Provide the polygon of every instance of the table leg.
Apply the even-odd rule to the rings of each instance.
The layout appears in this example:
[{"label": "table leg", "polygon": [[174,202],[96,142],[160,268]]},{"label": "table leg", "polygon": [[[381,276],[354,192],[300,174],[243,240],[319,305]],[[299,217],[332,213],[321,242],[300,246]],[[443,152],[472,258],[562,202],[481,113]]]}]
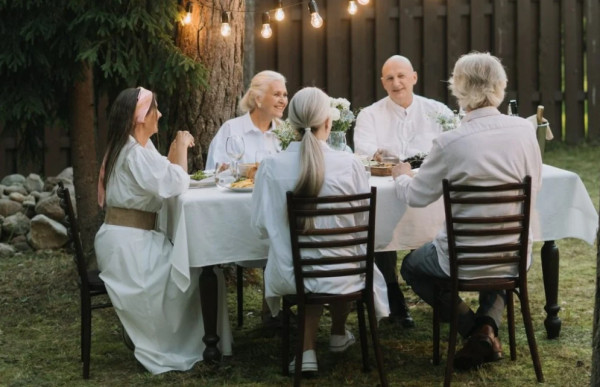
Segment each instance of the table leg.
[{"label": "table leg", "polygon": [[217,346],[219,339],[217,332],[218,294],[218,280],[212,265],[204,267],[200,276],[199,281],[201,304],[205,333],[203,339],[206,347],[203,353],[204,362],[213,363],[221,361],[221,354]]},{"label": "table leg", "polygon": [[545,309],[547,314],[544,324],[547,332],[547,339],[553,339],[559,336],[561,328],[561,321],[558,315],[560,308],[558,304],[559,263],[559,250],[554,241],[545,241],[541,251],[541,256],[544,286],[546,301]]}]

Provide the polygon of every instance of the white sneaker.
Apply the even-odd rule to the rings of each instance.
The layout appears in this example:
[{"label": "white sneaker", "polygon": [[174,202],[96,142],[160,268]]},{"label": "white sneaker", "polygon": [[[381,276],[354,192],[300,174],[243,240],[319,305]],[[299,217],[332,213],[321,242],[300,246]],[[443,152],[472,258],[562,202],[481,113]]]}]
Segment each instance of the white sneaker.
[{"label": "white sneaker", "polygon": [[329,348],[331,352],[342,352],[346,350],[350,346],[356,342],[355,338],[350,331],[346,330],[345,335],[331,335],[330,338]]},{"label": "white sneaker", "polygon": [[[315,350],[308,350],[303,352],[302,367],[302,372],[317,372],[318,370],[316,355]],[[289,372],[294,374],[295,370],[295,358],[289,363]]]}]

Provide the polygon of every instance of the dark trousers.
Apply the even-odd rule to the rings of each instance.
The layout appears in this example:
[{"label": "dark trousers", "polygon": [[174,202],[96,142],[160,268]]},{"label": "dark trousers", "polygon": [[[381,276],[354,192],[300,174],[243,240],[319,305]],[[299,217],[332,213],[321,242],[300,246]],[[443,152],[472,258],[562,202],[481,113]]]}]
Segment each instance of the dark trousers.
[{"label": "dark trousers", "polygon": [[389,306],[391,315],[402,315],[407,313],[407,309],[404,296],[398,284],[397,265],[397,253],[394,251],[387,251],[385,252],[375,252],[375,262],[385,279],[387,285]]}]

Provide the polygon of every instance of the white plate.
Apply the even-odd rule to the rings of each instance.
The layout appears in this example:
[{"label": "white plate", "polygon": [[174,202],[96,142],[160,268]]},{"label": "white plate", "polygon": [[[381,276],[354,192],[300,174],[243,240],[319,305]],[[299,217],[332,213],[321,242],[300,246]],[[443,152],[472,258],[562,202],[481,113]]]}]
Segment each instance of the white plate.
[{"label": "white plate", "polygon": [[202,188],[214,186],[216,185],[215,177],[214,176],[210,176],[203,179],[202,180],[198,180],[190,179],[190,188]]},{"label": "white plate", "polygon": [[234,192],[251,192],[253,191],[253,187],[241,187],[239,188],[235,187],[231,187],[231,184],[226,184],[228,185],[224,185],[224,187]]}]

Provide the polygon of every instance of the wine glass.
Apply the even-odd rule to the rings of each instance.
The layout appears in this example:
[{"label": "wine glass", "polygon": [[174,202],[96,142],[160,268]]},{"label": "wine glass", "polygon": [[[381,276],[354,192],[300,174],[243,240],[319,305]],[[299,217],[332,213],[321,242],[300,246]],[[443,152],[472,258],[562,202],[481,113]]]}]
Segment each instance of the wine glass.
[{"label": "wine glass", "polygon": [[234,176],[236,180],[239,178],[238,169],[238,161],[243,157],[245,150],[245,146],[243,137],[239,136],[229,136],[226,141],[226,152],[229,157],[232,161],[232,168]]}]

